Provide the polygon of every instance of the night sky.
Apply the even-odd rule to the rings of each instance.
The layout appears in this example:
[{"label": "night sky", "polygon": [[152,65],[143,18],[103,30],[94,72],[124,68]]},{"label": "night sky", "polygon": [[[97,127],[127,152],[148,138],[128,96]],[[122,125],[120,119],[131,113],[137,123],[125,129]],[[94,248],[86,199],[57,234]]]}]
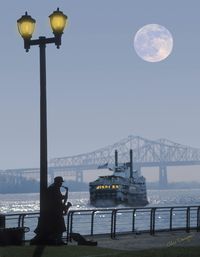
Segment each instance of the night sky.
[{"label": "night sky", "polygon": [[[64,32],[62,39],[62,44],[59,50],[53,45],[47,46],[47,84],[48,116],[48,158],[69,156],[93,151],[116,142],[130,135],[136,135],[151,139],[165,138],[183,144],[200,148],[200,57],[200,27],[200,2],[196,0],[189,1],[133,0],[101,0],[38,1],[23,0],[14,1],[8,0],[3,2],[0,12],[1,36],[0,47],[1,55],[0,64],[1,68],[0,85],[0,169],[31,167],[39,167],[39,51],[38,46],[31,47],[30,51],[26,53],[23,47],[23,41],[17,30],[16,21],[27,11],[36,21],[36,30],[32,38],[42,36],[51,37],[52,33],[49,24],[48,17],[58,6],[69,18],[69,25]],[[153,63],[147,62],[138,57],[133,46],[135,33],[143,26],[151,23],[159,24],[167,28],[173,36],[174,45],[173,50],[169,57],[160,62]],[[197,166],[195,172],[191,172],[190,179],[200,179]],[[171,177],[176,180],[180,173]]]}]

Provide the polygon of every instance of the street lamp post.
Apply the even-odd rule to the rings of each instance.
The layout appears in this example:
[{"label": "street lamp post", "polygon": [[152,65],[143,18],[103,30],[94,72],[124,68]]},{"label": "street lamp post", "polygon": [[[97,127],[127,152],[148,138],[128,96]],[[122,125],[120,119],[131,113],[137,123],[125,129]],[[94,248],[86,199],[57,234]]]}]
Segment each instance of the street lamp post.
[{"label": "street lamp post", "polygon": [[24,47],[27,53],[32,45],[38,45],[40,50],[40,218],[37,229],[38,233],[38,238],[45,241],[45,206],[48,175],[47,152],[47,118],[46,95],[46,53],[45,49],[47,44],[53,43],[59,48],[61,44],[61,39],[63,32],[68,20],[66,15],[64,15],[58,8],[49,16],[50,20],[50,24],[54,35],[54,37],[48,38],[42,36],[37,39],[31,39],[34,31],[36,22],[31,16],[26,13],[21,18],[17,20],[17,24],[18,28],[20,34],[24,40]]}]

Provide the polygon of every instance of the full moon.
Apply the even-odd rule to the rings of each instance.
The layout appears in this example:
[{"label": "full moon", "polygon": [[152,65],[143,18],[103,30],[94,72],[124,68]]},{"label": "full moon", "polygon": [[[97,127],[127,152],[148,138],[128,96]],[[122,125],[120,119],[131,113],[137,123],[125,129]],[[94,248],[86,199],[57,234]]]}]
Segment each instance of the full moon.
[{"label": "full moon", "polygon": [[135,50],[139,57],[148,62],[157,62],[161,61],[165,59],[169,56],[172,51],[173,47],[173,38],[170,32],[164,27],[160,25],[156,24],[149,24],[142,27],[142,28],[138,30],[134,38],[134,46]]}]

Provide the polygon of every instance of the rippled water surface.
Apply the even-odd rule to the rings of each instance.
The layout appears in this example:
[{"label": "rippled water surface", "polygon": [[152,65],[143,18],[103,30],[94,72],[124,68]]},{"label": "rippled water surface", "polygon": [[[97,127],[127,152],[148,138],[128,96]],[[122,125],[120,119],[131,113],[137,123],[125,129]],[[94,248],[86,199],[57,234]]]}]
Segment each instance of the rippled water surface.
[{"label": "rippled water surface", "polygon": [[[184,190],[178,190],[148,190],[149,206],[172,206],[177,205],[175,206],[188,205],[200,205],[200,189]],[[30,193],[28,194],[0,194],[0,212],[2,213],[31,212],[35,212],[39,211],[39,193]],[[89,192],[70,192],[68,200],[73,203],[72,209],[86,209],[93,208],[89,203]]]}]

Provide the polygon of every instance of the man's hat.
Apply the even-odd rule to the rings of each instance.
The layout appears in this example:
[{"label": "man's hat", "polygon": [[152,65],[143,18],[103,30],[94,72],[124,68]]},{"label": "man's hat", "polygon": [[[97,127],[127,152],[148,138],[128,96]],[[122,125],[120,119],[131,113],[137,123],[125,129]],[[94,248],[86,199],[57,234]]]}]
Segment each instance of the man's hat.
[{"label": "man's hat", "polygon": [[64,182],[63,178],[60,176],[58,176],[54,178],[54,182],[57,183]]}]

